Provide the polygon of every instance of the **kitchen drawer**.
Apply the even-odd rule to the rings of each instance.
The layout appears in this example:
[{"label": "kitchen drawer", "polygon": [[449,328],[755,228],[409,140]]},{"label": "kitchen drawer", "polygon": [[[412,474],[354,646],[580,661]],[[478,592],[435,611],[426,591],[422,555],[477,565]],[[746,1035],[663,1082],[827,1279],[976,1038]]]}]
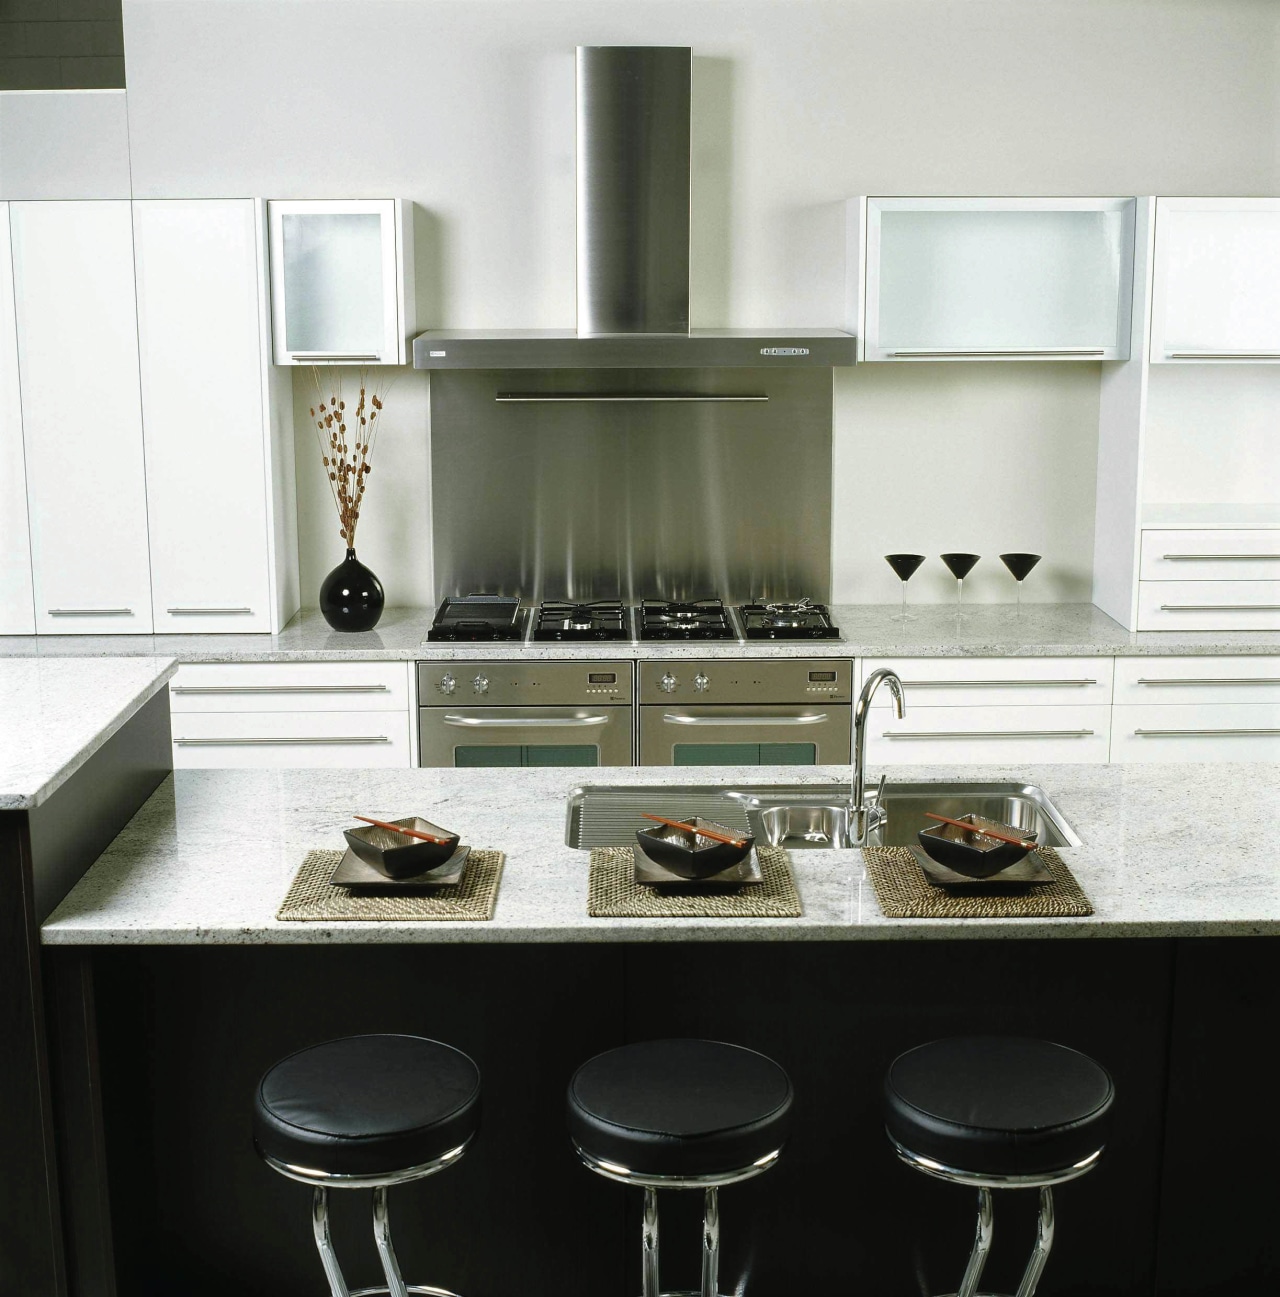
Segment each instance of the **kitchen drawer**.
[{"label": "kitchen drawer", "polygon": [[1111,758],[1112,762],[1244,761],[1280,761],[1280,702],[1272,703],[1152,704],[1115,706]]},{"label": "kitchen drawer", "polygon": [[[861,681],[879,667],[890,667],[900,676],[906,688],[908,715],[918,707],[953,707],[1109,704],[1112,697],[1112,658],[1061,658],[915,658],[863,660]],[[879,689],[872,706],[887,709],[892,701],[888,689]]]},{"label": "kitchen drawer", "polygon": [[374,711],[320,712],[238,711],[222,713],[179,713],[172,716],[174,768],[355,767],[386,767],[407,768],[412,764],[408,712]]},{"label": "kitchen drawer", "polygon": [[1106,704],[1071,706],[921,707],[911,705],[909,690],[906,719],[878,712],[868,719],[868,758],[872,765],[901,764],[1105,763],[1108,759],[1111,707]]},{"label": "kitchen drawer", "polygon": [[1280,630],[1280,581],[1217,581],[1139,582],[1138,630]]},{"label": "kitchen drawer", "polygon": [[1146,530],[1142,531],[1140,578],[1145,581],[1191,581],[1280,580],[1280,529],[1264,529]]},{"label": "kitchen drawer", "polygon": [[182,666],[170,684],[171,708],[173,713],[400,711],[409,716],[409,666],[405,663],[318,663],[269,663],[195,664]]},{"label": "kitchen drawer", "polygon": [[1280,703],[1280,656],[1237,655],[1213,657],[1122,658],[1117,660],[1115,675],[1115,703],[1121,704]]}]

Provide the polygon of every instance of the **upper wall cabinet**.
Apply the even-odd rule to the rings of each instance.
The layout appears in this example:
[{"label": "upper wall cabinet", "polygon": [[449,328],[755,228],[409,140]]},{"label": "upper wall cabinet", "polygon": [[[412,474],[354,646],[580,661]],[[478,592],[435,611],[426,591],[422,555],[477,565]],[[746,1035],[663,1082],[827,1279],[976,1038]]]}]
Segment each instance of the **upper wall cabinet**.
[{"label": "upper wall cabinet", "polygon": [[862,360],[1086,360],[1129,358],[1135,203],[1134,199],[872,198],[860,200],[853,262],[860,267],[857,329]]},{"label": "upper wall cabinet", "polygon": [[1155,362],[1280,362],[1280,199],[1219,199],[1159,198],[1157,202],[1150,361]]},{"label": "upper wall cabinet", "polygon": [[317,201],[277,201],[269,202],[272,317],[274,362],[281,365],[316,364],[406,364],[415,324],[411,203],[393,200]]},{"label": "upper wall cabinet", "polygon": [[16,328],[9,242],[9,204],[0,203],[0,635],[33,633],[35,629],[26,492],[26,479],[19,390]]}]

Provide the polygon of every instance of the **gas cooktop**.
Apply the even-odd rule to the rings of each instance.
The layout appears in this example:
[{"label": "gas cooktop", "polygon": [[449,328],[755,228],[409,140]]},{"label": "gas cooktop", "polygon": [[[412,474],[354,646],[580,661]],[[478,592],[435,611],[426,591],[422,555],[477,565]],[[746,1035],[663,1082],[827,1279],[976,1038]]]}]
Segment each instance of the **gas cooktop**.
[{"label": "gas cooktop", "polygon": [[439,607],[426,638],[430,642],[520,641],[523,637],[519,598],[494,595],[473,595],[447,597]]},{"label": "gas cooktop", "polygon": [[746,639],[837,639],[840,635],[839,629],[831,621],[828,607],[805,598],[797,601],[752,603],[741,606],[738,610]]},{"label": "gas cooktop", "polygon": [[535,615],[531,639],[538,642],[612,641],[629,640],[631,636],[627,611],[619,600],[585,602],[543,601]]},{"label": "gas cooktop", "polygon": [[648,599],[642,600],[639,610],[640,639],[690,641],[738,639],[728,611],[718,597],[691,601],[665,601]]}]

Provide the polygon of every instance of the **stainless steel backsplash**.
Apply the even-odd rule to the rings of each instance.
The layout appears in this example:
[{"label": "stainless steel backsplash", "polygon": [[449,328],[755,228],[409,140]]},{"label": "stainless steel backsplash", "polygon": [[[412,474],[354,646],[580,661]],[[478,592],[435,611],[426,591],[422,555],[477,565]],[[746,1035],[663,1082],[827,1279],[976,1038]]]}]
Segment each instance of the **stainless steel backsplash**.
[{"label": "stainless steel backsplash", "polygon": [[[732,603],[757,598],[830,597],[832,373],[829,369],[734,369],[438,371],[431,373],[432,521],[437,597],[481,591],[521,595],[525,600],[719,596]],[[550,400],[591,396],[650,398],[638,400]],[[724,400],[734,396],[768,397],[763,401]],[[654,398],[706,396],[710,401]]]}]

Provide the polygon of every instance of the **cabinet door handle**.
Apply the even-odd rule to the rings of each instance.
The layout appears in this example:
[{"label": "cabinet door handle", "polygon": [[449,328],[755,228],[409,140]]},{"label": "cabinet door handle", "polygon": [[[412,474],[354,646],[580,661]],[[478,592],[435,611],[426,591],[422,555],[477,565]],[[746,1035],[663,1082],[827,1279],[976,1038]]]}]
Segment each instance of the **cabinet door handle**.
[{"label": "cabinet door handle", "polygon": [[179,746],[230,746],[253,745],[334,745],[379,744],[392,742],[387,735],[358,735],[354,736],[283,737],[222,737],[200,738],[176,738],[172,741]]},{"label": "cabinet door handle", "polygon": [[1138,678],[1138,685],[1173,686],[1251,685],[1280,685],[1280,677],[1249,677],[1227,678]]},{"label": "cabinet door handle", "polygon": [[303,352],[293,352],[290,357],[295,361],[318,363],[378,362],[382,359],[380,353],[360,354],[343,354],[324,352],[309,353]]},{"label": "cabinet door handle", "polygon": [[607,724],[610,718],[605,715],[595,715],[564,717],[521,717],[517,718],[475,717],[447,713],[443,718],[446,725],[469,728],[594,727]]},{"label": "cabinet door handle", "polygon": [[884,731],[882,737],[888,739],[921,740],[946,739],[993,739],[1016,738],[1069,738],[1093,736],[1096,732],[1090,728],[1071,730],[974,731],[944,731],[936,732],[914,731]]},{"label": "cabinet door handle", "polygon": [[1280,560],[1280,554],[1257,553],[1253,554],[1226,554],[1204,553],[1191,554],[1167,553],[1161,556],[1165,561],[1194,561],[1198,560],[1209,561],[1231,560],[1238,561],[1253,561]]},{"label": "cabinet door handle", "polygon": [[504,392],[495,395],[495,401],[501,403],[766,403],[770,398],[765,394],[636,393],[553,392],[543,393],[526,393]]},{"label": "cabinet door handle", "polygon": [[1248,735],[1280,735],[1280,728],[1265,727],[1251,728],[1223,727],[1225,728],[1180,728],[1158,729],[1136,729],[1132,732],[1139,737],[1166,736],[1198,736],[1221,735],[1233,736]]},{"label": "cabinet door handle", "polygon": [[905,680],[901,682],[904,687],[917,688],[963,688],[1010,687],[1080,687],[1096,685],[1098,680],[1090,678],[1078,679],[992,679],[970,680]]},{"label": "cabinet door handle", "polygon": [[1063,357],[1101,357],[1106,353],[1104,348],[1035,348],[1029,349],[900,349],[887,353],[893,356],[926,358],[941,357],[981,358],[986,357],[1019,357],[1040,358]]},{"label": "cabinet door handle", "polygon": [[1280,604],[1232,604],[1219,603],[1215,604],[1160,604],[1160,611],[1280,611]]},{"label": "cabinet door handle", "polygon": [[826,722],[829,718],[825,713],[773,716],[750,716],[736,715],[714,716],[693,716],[675,713],[664,713],[663,722],[670,724],[717,727],[728,726],[806,726]]},{"label": "cabinet door handle", "polygon": [[328,694],[390,692],[389,686],[380,684],[325,685],[216,685],[206,686],[172,685],[171,692],[176,694],[211,695],[314,693]]},{"label": "cabinet door handle", "polygon": [[48,615],[57,617],[62,616],[114,616],[133,615],[133,609],[125,607],[126,608],[53,608],[47,610]]},{"label": "cabinet door handle", "polygon": [[170,607],[165,610],[170,615],[218,615],[251,614],[253,610],[248,607]]},{"label": "cabinet door handle", "polygon": [[1280,352],[1257,351],[1253,352],[1242,352],[1203,350],[1191,350],[1187,351],[1165,352],[1168,359],[1208,359],[1231,360],[1273,360],[1280,359]]}]

